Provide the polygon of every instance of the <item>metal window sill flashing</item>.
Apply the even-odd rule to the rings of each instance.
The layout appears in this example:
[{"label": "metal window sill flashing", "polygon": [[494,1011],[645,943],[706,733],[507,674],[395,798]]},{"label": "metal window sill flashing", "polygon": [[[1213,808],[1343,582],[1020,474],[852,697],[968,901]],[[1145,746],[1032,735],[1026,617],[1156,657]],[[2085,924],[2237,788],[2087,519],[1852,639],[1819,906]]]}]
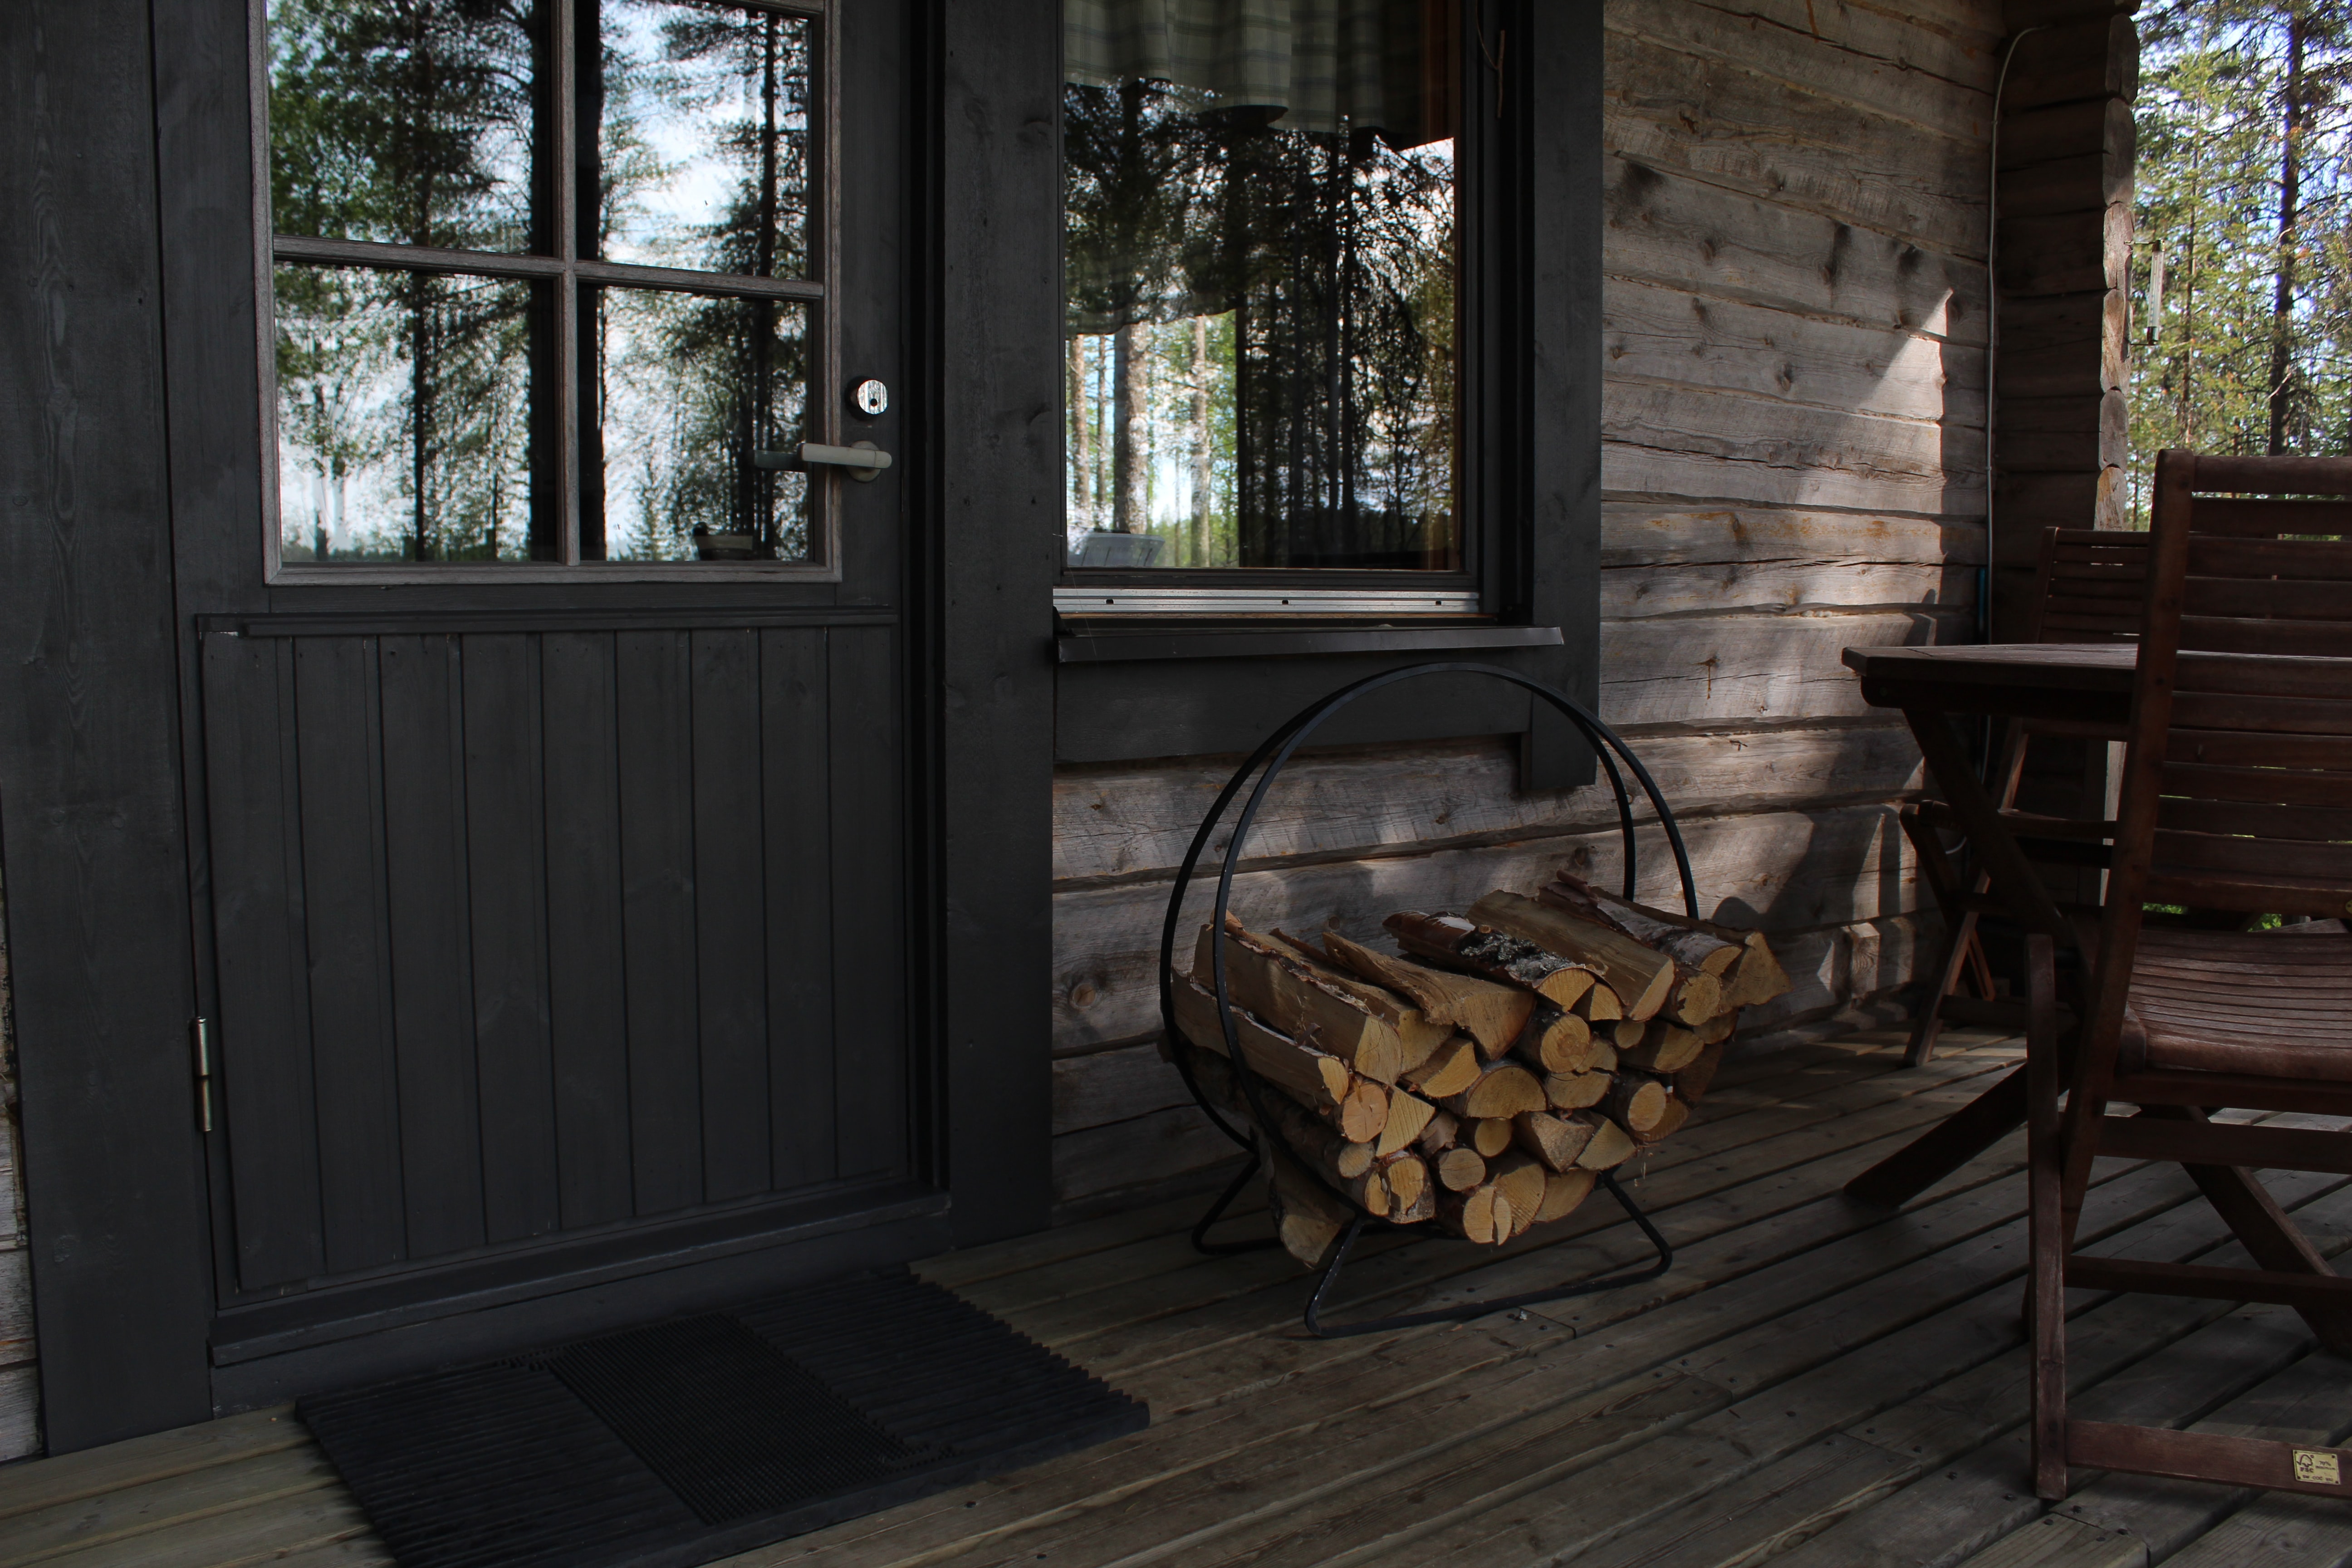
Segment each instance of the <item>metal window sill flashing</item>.
[{"label": "metal window sill flashing", "polygon": [[1235,630],[1229,627],[1190,630],[1161,626],[1130,629],[1095,627],[1060,633],[1054,641],[1058,664],[1128,661],[1429,652],[1562,646],[1562,633],[1557,626],[1505,626],[1489,623],[1439,626],[1394,626]]}]

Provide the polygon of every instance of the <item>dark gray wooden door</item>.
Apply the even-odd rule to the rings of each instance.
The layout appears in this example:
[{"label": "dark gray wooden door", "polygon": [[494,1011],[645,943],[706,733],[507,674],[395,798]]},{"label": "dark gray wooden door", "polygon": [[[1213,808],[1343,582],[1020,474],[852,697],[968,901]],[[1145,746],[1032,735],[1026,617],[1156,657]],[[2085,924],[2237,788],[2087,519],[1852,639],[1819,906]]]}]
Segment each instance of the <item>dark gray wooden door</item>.
[{"label": "dark gray wooden door", "polygon": [[[513,339],[572,380],[532,367],[531,398],[565,384],[578,400],[530,409],[530,463],[571,466],[555,506],[535,505],[531,557],[503,565],[426,560],[425,507],[415,500],[415,561],[339,565],[324,522],[308,555],[293,524],[267,550],[244,520],[179,536],[202,718],[188,740],[208,877],[200,890],[213,998],[215,1243],[224,1343],[257,1303],[275,1303],[269,1331],[360,1312],[405,1311],[664,1266],[686,1247],[733,1246],[920,1188],[909,1068],[904,460],[867,483],[814,468],[793,493],[803,556],[618,563],[602,513],[562,532],[545,520],[601,509],[623,439],[547,435],[594,421],[631,374],[670,395],[646,354],[701,353],[680,329],[589,367],[535,316],[520,316]],[[866,441],[898,449],[903,407],[869,418],[842,395],[852,380],[900,387],[905,69],[895,8],[747,0],[734,8],[676,5],[690,45],[722,11],[766,57],[772,121],[780,24],[802,71],[804,279],[688,277],[653,279],[664,300],[798,314],[759,333],[790,351],[768,408],[679,451],[738,489],[777,483],[748,448]],[[603,324],[589,295],[643,282],[566,246],[552,263],[490,258],[586,336]],[[592,24],[661,49],[662,0],[552,0],[535,13],[580,36]],[[281,377],[290,268],[381,264],[356,246],[278,235]],[[548,103],[589,102],[580,82],[562,79]]]}]

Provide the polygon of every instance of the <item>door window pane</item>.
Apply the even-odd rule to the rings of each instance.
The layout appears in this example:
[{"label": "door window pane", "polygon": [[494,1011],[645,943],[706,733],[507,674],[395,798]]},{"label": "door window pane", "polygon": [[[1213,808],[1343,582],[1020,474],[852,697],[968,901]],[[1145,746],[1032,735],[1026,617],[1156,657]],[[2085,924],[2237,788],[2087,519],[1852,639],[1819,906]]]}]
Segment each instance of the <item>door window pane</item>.
[{"label": "door window pane", "polygon": [[601,27],[601,101],[595,108],[598,230],[583,239],[583,251],[610,260],[763,277],[807,277],[811,25],[805,18],[678,0],[605,0],[581,5],[582,23]]},{"label": "door window pane", "polygon": [[479,277],[280,263],[275,280],[281,558],[290,563],[491,562],[556,558],[556,533],[541,459],[551,444],[532,437],[533,347],[550,319],[545,284]]},{"label": "door window pane", "polygon": [[805,437],[805,386],[810,344],[805,309],[789,302],[608,288],[583,290],[583,347],[597,377],[583,422],[583,558],[621,561],[799,560],[809,555],[807,475],[759,467],[760,454],[793,458]]},{"label": "door window pane", "polygon": [[1368,0],[1338,7],[1276,0],[1234,11],[1230,26],[1193,17],[1180,27],[1160,0],[1066,0],[1065,102],[1067,545],[1076,566],[1303,567],[1459,571],[1463,565],[1457,502],[1457,234],[1454,160],[1457,9],[1446,0]]},{"label": "door window pane", "polygon": [[534,155],[545,21],[544,6],[520,0],[274,0],[268,10],[269,118],[272,204],[276,231],[298,236],[504,252],[549,248],[533,219]]}]

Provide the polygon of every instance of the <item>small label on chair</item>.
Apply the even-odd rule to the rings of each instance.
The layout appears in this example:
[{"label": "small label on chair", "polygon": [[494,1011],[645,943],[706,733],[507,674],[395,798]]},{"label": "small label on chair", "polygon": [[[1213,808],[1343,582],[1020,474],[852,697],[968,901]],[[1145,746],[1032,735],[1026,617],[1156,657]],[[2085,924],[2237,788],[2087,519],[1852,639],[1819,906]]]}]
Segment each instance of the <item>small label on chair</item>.
[{"label": "small label on chair", "polygon": [[2293,1449],[2293,1462],[2295,1480],[2300,1484],[2342,1485],[2338,1456],[2330,1450]]}]

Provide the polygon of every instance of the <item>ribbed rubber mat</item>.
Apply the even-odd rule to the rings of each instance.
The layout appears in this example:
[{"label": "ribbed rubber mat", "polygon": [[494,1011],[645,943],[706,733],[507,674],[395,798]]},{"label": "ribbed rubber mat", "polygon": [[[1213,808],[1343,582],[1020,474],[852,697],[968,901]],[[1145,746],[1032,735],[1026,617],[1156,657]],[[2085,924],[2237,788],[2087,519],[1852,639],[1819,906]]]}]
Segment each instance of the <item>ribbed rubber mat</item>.
[{"label": "ribbed rubber mat", "polygon": [[298,1408],[404,1568],[684,1568],[1105,1440],[1148,1426],[1148,1410],[949,1292],[896,1270],[470,1367],[303,1401]]}]

